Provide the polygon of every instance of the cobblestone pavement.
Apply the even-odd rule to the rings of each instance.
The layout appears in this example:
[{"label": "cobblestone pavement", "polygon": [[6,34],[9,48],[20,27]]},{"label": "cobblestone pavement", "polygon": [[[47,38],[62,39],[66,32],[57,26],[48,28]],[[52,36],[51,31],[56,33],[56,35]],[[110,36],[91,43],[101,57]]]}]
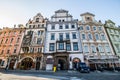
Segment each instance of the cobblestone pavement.
[{"label": "cobblestone pavement", "polygon": [[26,71],[22,70],[24,71],[20,70],[9,70],[7,71],[0,71],[1,75],[0,73],[0,80],[120,80],[120,72],[111,72],[107,71],[103,72],[95,72],[85,73],[81,73],[77,71],[59,71],[55,72],[51,71]]}]

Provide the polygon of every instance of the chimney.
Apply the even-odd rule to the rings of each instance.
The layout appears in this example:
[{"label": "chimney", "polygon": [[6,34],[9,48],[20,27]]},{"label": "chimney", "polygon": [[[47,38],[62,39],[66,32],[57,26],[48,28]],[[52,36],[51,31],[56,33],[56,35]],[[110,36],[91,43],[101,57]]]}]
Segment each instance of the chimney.
[{"label": "chimney", "polygon": [[14,28],[16,28],[16,24],[14,24]]}]

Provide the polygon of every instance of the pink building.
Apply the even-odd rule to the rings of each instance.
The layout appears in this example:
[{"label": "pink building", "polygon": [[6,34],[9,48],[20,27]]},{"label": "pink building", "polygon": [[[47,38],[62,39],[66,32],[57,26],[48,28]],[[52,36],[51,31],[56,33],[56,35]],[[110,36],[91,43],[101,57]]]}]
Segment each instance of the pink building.
[{"label": "pink building", "polygon": [[0,67],[3,68],[12,69],[16,68],[16,64],[17,64],[18,57],[20,50],[21,45],[23,38],[25,30],[26,29],[22,26],[24,25],[19,25],[19,28],[14,28],[16,27],[12,28],[4,28],[1,30],[0,31]]}]

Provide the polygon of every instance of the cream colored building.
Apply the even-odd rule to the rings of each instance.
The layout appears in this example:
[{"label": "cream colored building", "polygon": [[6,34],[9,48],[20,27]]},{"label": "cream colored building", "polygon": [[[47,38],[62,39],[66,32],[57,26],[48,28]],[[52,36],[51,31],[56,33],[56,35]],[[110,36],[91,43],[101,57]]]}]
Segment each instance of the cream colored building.
[{"label": "cream colored building", "polygon": [[[103,25],[100,20],[98,21],[95,20],[95,15],[91,13],[87,12],[85,13],[84,13],[80,15],[82,19],[82,20],[79,21],[78,24],[80,34],[80,38],[82,42],[82,45],[84,57],[86,63],[92,67],[90,68],[98,68],[100,66],[105,67],[107,66],[108,68],[110,62],[112,64],[114,59],[115,61],[116,59],[115,53],[114,53],[107,36]],[[105,65],[106,64],[108,65]]]}]

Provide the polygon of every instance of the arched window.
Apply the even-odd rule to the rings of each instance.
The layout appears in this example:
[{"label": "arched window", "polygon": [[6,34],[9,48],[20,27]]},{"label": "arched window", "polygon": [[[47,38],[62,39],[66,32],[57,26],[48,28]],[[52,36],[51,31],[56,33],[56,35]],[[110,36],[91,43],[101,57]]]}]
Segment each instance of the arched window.
[{"label": "arched window", "polygon": [[93,29],[94,31],[97,30],[95,25],[94,27],[93,25]]},{"label": "arched window", "polygon": [[97,33],[95,33],[95,39],[98,40],[99,40],[99,34]]},{"label": "arched window", "polygon": [[91,45],[91,47],[92,53],[96,53],[96,49],[94,45]]},{"label": "arched window", "polygon": [[86,26],[86,30],[90,30],[90,26]]},{"label": "arched window", "polygon": [[101,36],[101,40],[106,40],[105,36],[102,32]]},{"label": "arched window", "polygon": [[90,33],[88,33],[88,39],[91,40],[92,40],[92,34]]},{"label": "arched window", "polygon": [[89,53],[88,45],[84,45],[83,50],[83,52],[88,53]]},{"label": "arched window", "polygon": [[39,22],[39,18],[36,18],[36,22]]}]

